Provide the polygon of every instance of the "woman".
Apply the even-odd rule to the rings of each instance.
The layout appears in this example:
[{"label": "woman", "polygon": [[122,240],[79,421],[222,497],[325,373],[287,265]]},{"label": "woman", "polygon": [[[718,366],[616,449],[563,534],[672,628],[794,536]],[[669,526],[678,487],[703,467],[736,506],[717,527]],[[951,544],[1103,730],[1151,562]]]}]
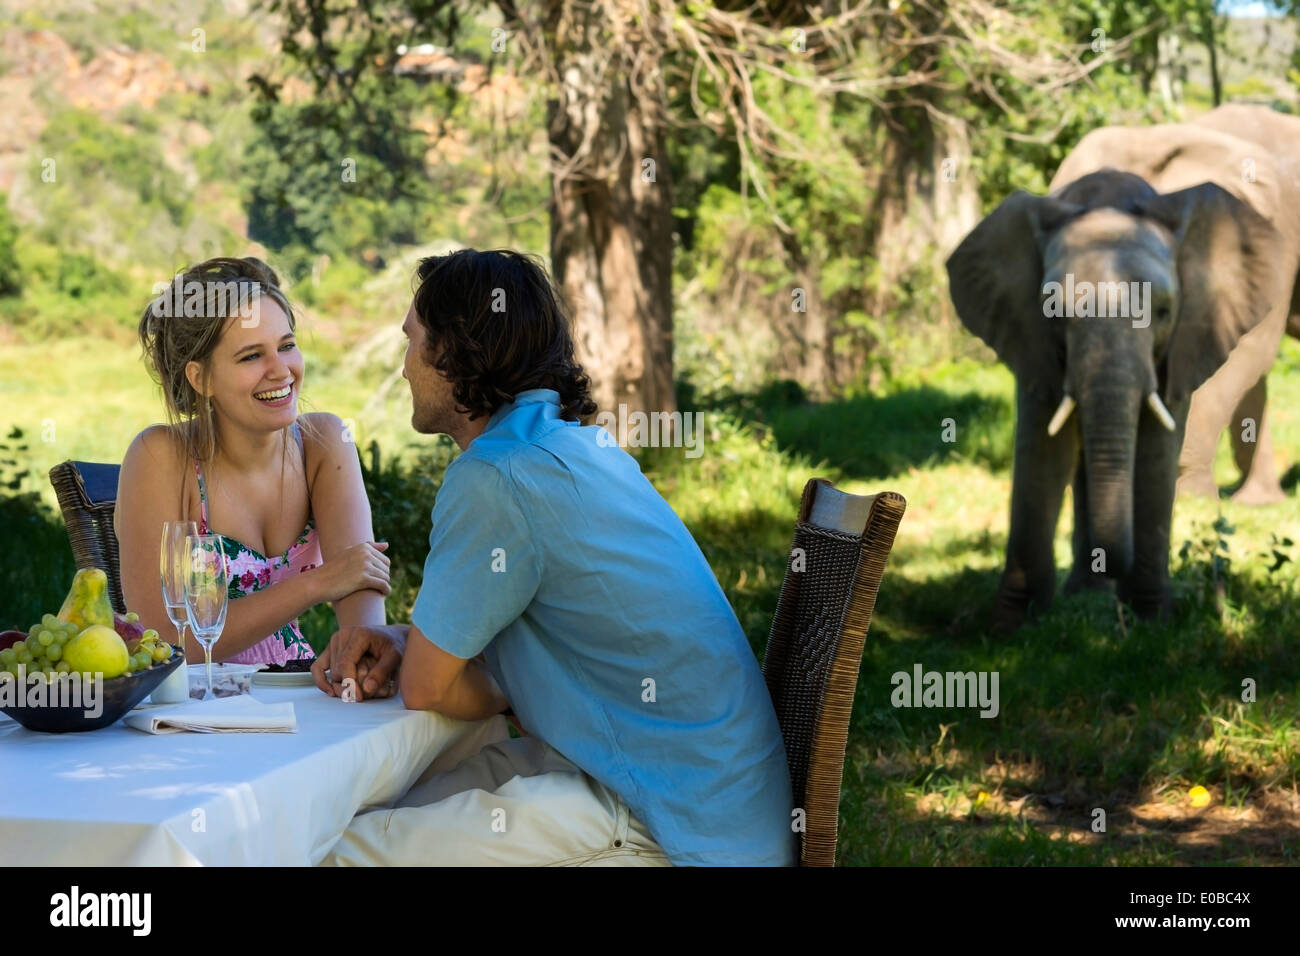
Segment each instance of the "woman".
[{"label": "woman", "polygon": [[[231,576],[226,624],[213,650],[213,660],[275,664],[315,656],[298,626],[297,616],[318,603],[332,601],[339,626],[385,623],[384,595],[389,593],[389,560],[373,539],[371,515],[355,448],[338,417],[324,413],[297,415],[305,363],[294,339],[295,315],[272,270],[257,258],[216,258],[188,268],[146,308],[139,326],[140,341],[162,391],[170,424],[149,426],[133,440],[121,468],[115,516],[125,602],[147,627],[173,634],[162,599],[159,570],[162,527],[167,519],[193,520],[201,533],[223,534]],[[188,661],[203,661],[203,650],[190,633],[185,648]]]}]

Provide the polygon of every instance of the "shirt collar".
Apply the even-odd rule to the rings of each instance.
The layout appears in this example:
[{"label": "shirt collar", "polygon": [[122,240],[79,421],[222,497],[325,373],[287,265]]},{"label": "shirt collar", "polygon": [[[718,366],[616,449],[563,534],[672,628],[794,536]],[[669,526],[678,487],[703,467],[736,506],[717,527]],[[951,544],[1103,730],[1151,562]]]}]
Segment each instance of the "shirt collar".
[{"label": "shirt collar", "polygon": [[535,388],[518,393],[510,403],[503,404],[493,413],[484,429],[485,433],[498,424],[516,408],[521,405],[539,403],[548,403],[558,407],[560,403],[560,395],[555,389],[541,388]]}]

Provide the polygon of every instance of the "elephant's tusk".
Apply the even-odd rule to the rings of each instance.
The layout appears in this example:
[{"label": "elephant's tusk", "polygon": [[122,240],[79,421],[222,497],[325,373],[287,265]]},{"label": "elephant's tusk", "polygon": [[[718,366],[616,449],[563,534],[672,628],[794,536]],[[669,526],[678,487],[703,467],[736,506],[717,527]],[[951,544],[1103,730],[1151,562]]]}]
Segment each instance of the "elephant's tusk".
[{"label": "elephant's tusk", "polygon": [[1076,404],[1075,400],[1068,394],[1066,394],[1056,411],[1047,428],[1049,436],[1056,436],[1074,409]]},{"label": "elephant's tusk", "polygon": [[1147,404],[1159,420],[1164,427],[1172,432],[1176,430],[1177,426],[1173,417],[1161,400],[1157,392],[1153,391],[1147,396]]}]

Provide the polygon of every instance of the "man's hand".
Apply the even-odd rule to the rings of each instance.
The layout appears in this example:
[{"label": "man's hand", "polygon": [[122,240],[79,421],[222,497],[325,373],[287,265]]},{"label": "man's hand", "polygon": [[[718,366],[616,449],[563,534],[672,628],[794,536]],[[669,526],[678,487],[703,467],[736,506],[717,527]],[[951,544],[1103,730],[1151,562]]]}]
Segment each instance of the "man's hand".
[{"label": "man's hand", "polygon": [[[356,683],[358,701],[371,697],[389,697],[394,693],[389,682],[395,675],[405,649],[405,629],[397,626],[351,625],[340,629],[333,634],[327,647],[312,666],[311,671],[317,686],[330,696],[342,696],[343,680],[350,678]],[[327,669],[330,673],[329,680],[324,676]]]}]

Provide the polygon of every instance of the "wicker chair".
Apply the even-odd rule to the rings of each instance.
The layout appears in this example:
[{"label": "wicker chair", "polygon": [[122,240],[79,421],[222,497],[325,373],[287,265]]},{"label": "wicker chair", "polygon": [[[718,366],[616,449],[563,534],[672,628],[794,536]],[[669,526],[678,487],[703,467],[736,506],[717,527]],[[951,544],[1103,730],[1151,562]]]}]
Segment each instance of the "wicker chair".
[{"label": "wicker chair", "polygon": [[812,479],[805,486],[794,534],[792,550],[775,613],[762,671],[777,713],[789,762],[795,806],[805,810],[805,829],[800,842],[800,863],[804,866],[834,866],[840,790],[852,706],[864,644],[886,560],[907,503],[901,495],[887,491],[864,497],[841,492],[825,479]]},{"label": "wicker chair", "polygon": [[95,567],[103,569],[107,574],[110,600],[115,612],[126,613],[120,580],[120,563],[117,538],[114,529],[114,514],[120,465],[114,464],[65,461],[50,469],[49,476],[57,495],[78,569]]}]

